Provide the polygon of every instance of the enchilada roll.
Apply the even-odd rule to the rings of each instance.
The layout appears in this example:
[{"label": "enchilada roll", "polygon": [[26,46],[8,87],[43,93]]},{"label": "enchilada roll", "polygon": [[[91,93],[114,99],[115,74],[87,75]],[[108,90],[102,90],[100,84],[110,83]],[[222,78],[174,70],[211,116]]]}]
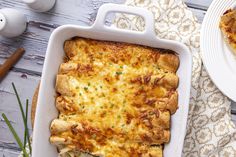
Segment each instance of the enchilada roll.
[{"label": "enchilada roll", "polygon": [[64,63],[62,63],[59,68],[59,73],[62,74],[66,74],[72,71],[76,71],[78,69],[79,65],[79,64],[75,62],[69,62],[71,61]]},{"label": "enchilada roll", "polygon": [[69,77],[71,76],[63,75],[57,75],[56,80],[56,91],[60,94],[70,96],[74,96],[76,94],[74,90],[73,92],[73,85],[72,87],[73,83],[72,85],[73,78]]},{"label": "enchilada roll", "polygon": [[[102,142],[97,141],[93,140],[87,140],[86,142],[82,136],[76,138],[80,140],[69,140],[57,137],[51,137],[50,139],[53,144],[57,144],[59,148],[63,148],[64,146],[64,149],[59,149],[61,150],[60,154],[63,155],[68,152],[76,152],[76,154],[80,154],[77,152],[87,153],[95,156],[108,157],[117,157],[130,156],[132,153],[132,157],[151,157],[149,156],[162,157],[163,155],[162,150],[162,146],[150,146],[143,144],[129,142],[125,143],[119,143],[119,141],[111,140],[112,139],[109,140],[107,139]],[[79,146],[84,146],[82,147]]]},{"label": "enchilada roll", "polygon": [[167,71],[176,72],[179,66],[179,59],[176,55],[172,54],[163,54],[165,55],[160,55],[160,58],[158,60],[157,64],[158,64],[160,68],[166,69]]},{"label": "enchilada roll", "polygon": [[[170,114],[169,111],[163,112],[156,110],[143,110],[133,115],[127,112],[124,116],[120,115],[107,115],[107,117],[100,117],[99,110],[97,115],[88,115],[87,113],[88,118],[85,118],[84,113],[81,113],[79,117],[73,114],[71,115],[66,115],[62,116],[67,118],[66,119],[62,118],[53,120],[51,124],[51,130],[52,134],[57,134],[61,133],[66,132],[74,134],[80,134],[81,136],[87,133],[90,135],[96,133],[96,136],[102,138],[106,138],[110,139],[111,138],[119,140],[126,140],[140,142],[145,143],[149,145],[165,143],[169,141],[170,135],[168,130],[170,127]],[[105,119],[107,120],[113,118],[115,122],[105,122],[108,124],[104,124],[103,120]],[[96,118],[98,122],[94,122],[90,120],[91,117]]]},{"label": "enchilada roll", "polygon": [[72,39],[65,42],[64,49],[66,54],[71,60],[75,60],[80,61],[84,63],[91,63],[94,59],[99,58],[107,62],[122,63],[131,64],[129,65],[136,66],[159,65],[161,68],[171,72],[176,72],[179,66],[179,59],[175,52],[170,50],[156,49],[148,47],[137,45],[131,44],[119,43],[103,41],[98,41],[90,39],[86,39],[77,37]]}]

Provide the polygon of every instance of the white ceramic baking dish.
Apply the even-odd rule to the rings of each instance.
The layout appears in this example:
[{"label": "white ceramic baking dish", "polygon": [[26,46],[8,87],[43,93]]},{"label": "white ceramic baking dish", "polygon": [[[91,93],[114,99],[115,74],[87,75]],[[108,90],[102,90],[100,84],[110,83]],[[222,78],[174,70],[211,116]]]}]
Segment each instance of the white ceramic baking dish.
[{"label": "white ceramic baking dish", "polygon": [[[64,41],[72,37],[77,36],[95,39],[139,44],[159,48],[170,49],[178,53],[180,60],[180,66],[177,73],[180,79],[178,90],[179,96],[179,108],[176,113],[172,116],[171,123],[171,138],[170,143],[165,145],[164,150],[164,157],[181,157],[186,130],[186,125],[188,113],[190,92],[192,59],[191,54],[186,47],[186,46],[178,42],[169,40],[165,40],[157,38],[154,31],[154,19],[152,13],[145,9],[141,8],[112,4],[105,4],[99,9],[96,21],[91,27],[86,27],[74,25],[65,25],[56,29],[52,34],[49,41],[44,65],[41,82],[35,120],[33,138],[33,157],[58,157],[57,148],[49,143],[50,132],[49,127],[52,120],[58,116],[57,110],[55,107],[55,79],[58,72],[59,65],[63,62],[64,53],[63,48]],[[106,15],[110,12],[122,12],[141,16],[145,20],[146,26],[145,30],[141,32],[126,30],[105,26],[104,22]]]}]

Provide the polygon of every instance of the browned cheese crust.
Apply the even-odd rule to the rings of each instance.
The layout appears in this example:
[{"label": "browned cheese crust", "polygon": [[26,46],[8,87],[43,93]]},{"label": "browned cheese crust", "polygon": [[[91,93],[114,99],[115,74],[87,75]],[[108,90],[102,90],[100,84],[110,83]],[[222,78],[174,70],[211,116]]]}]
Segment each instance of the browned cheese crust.
[{"label": "browned cheese crust", "polygon": [[220,28],[224,35],[226,40],[232,49],[235,54],[236,54],[236,10],[228,9],[230,10],[227,10],[221,18],[220,23]]},{"label": "browned cheese crust", "polygon": [[[56,98],[56,106],[59,112],[59,117],[52,122],[51,127],[51,133],[50,142],[61,148],[66,148],[71,151],[77,150],[99,156],[110,157],[134,157],[144,156],[162,157],[162,145],[170,141],[170,116],[175,113],[178,107],[178,95],[177,91],[178,83],[178,76],[175,74],[179,66],[179,59],[176,53],[170,50],[156,49],[138,45],[113,42],[100,41],[76,37],[65,42],[64,48],[66,55],[65,62],[61,64],[56,81],[56,90],[59,94]],[[159,145],[154,147],[152,145]]]}]

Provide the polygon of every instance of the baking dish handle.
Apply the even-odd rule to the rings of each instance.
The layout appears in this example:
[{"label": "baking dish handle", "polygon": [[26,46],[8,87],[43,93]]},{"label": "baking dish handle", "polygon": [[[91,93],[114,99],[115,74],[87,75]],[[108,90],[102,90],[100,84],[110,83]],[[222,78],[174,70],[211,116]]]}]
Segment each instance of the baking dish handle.
[{"label": "baking dish handle", "polygon": [[[101,6],[98,11],[96,19],[93,26],[91,26],[95,29],[106,31],[112,31],[120,33],[124,32],[125,33],[129,32],[130,33],[140,34],[140,35],[151,38],[156,38],[156,37],[154,29],[154,18],[152,13],[146,9],[138,7],[134,7],[130,6],[115,4],[108,3]],[[137,15],[143,17],[143,18],[145,22],[145,30],[141,32],[142,31],[133,31],[116,28],[107,26],[105,24],[104,25],[106,16],[109,12],[117,12],[130,14]]]}]

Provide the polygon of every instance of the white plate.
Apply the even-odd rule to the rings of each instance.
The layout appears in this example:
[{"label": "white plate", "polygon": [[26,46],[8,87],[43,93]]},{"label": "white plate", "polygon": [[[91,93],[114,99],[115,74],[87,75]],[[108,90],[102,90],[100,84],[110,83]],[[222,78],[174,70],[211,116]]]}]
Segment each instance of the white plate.
[{"label": "white plate", "polygon": [[202,58],[204,65],[210,76],[212,80],[221,91],[227,96],[234,101],[236,101],[236,55],[234,55],[232,51],[229,47],[224,40],[223,34],[221,32],[219,28],[220,17],[222,16],[225,11],[236,5],[235,0],[214,0],[210,6],[206,14],[202,25],[201,36],[201,52]]},{"label": "white plate", "polygon": [[[174,41],[160,39],[155,36],[154,27],[154,19],[152,13],[142,8],[130,7],[122,5],[106,4],[101,7],[98,12],[97,18],[93,26],[87,27],[72,25],[67,25],[57,28],[52,34],[49,41],[44,65],[40,88],[36,113],[33,137],[33,157],[57,157],[58,155],[55,147],[49,143],[50,131],[49,129],[51,121],[59,115],[55,106],[55,78],[58,72],[59,65],[63,62],[64,53],[63,46],[66,39],[76,36],[91,38],[101,40],[124,42],[145,45],[159,48],[170,49],[178,53],[180,60],[180,66],[177,73],[180,81],[178,89],[179,97],[178,104],[179,102],[179,107],[176,113],[172,116],[171,123],[171,139],[170,143],[165,145],[164,152],[165,157],[181,157],[186,130],[186,125],[188,113],[191,82],[192,58],[191,54],[184,44]],[[146,29],[142,32],[138,32],[127,30],[123,30],[109,27],[104,25],[105,16],[111,11],[122,12],[134,14],[141,16],[145,19]]]}]

